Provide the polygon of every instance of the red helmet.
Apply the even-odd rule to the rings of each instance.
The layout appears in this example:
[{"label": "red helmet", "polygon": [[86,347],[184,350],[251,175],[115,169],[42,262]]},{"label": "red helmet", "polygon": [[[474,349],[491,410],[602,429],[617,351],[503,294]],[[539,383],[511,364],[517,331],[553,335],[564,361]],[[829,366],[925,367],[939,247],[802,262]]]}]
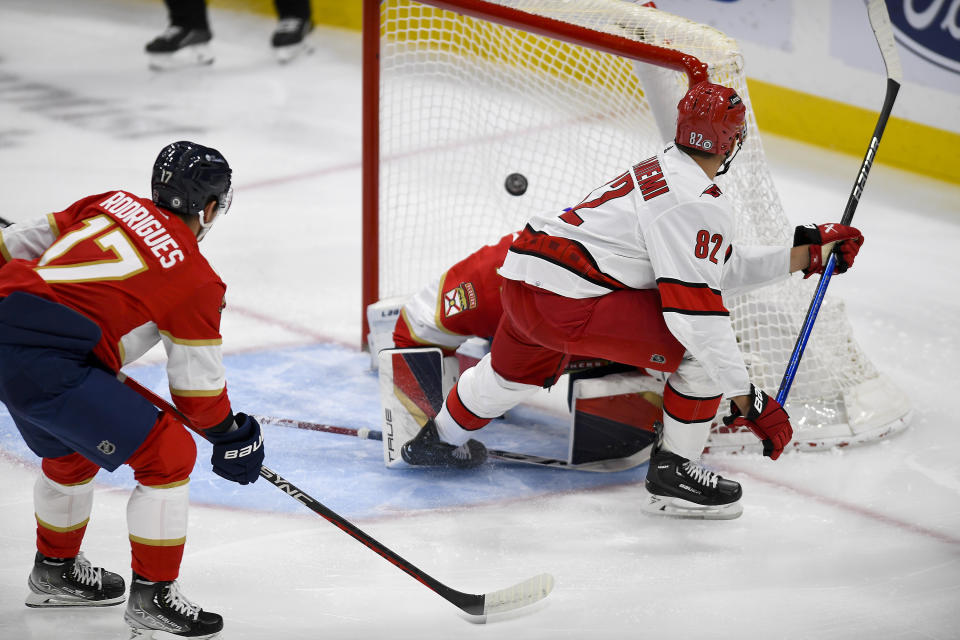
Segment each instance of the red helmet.
[{"label": "red helmet", "polygon": [[746,136],[746,109],[741,99],[733,89],[706,81],[702,81],[690,88],[678,104],[678,114],[676,136],[675,140],[677,144],[697,149],[708,153],[724,155],[731,153],[738,141],[742,142]]}]

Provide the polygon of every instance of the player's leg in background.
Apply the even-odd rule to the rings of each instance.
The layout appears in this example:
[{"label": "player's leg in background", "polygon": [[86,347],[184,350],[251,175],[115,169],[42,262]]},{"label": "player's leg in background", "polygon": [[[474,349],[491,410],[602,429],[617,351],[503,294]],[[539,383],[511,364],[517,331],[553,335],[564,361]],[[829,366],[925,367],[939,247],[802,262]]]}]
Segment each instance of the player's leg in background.
[{"label": "player's leg in background", "polygon": [[168,14],[168,27],[144,47],[150,58],[150,67],[157,70],[173,69],[184,66],[212,64],[213,58],[207,45],[213,39],[209,23],[206,0],[164,0]]},{"label": "player's leg in background", "polygon": [[309,0],[274,0],[278,18],[277,26],[271,37],[271,45],[279,62],[287,62],[296,56],[311,51],[304,40],[313,29],[314,25]]}]

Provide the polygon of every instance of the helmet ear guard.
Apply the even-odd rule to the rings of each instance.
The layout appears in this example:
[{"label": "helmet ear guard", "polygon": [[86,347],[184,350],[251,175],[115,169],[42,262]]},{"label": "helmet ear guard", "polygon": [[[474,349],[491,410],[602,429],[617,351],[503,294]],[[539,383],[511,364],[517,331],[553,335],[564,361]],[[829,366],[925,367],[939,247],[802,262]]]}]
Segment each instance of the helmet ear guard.
[{"label": "helmet ear guard", "polygon": [[706,153],[725,156],[725,161],[718,174],[725,173],[747,135],[746,116],[746,108],[738,94],[732,88],[704,81],[690,88],[678,104],[678,115],[675,142],[679,145],[692,148]]},{"label": "helmet ear guard", "polygon": [[220,216],[226,215],[232,203],[233,193],[232,187],[228,187],[226,192],[222,193],[216,200],[217,204],[214,215],[208,223],[205,218],[205,210],[201,210],[199,217],[200,229],[197,235],[198,242],[203,239],[206,234]]}]

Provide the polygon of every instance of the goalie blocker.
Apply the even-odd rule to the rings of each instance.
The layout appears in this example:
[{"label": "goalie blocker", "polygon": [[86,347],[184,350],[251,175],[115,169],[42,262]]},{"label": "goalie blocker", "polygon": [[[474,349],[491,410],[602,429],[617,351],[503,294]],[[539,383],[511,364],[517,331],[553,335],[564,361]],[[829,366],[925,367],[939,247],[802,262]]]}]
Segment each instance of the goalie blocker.
[{"label": "goalie blocker", "polygon": [[[595,471],[598,462],[612,461],[611,471],[635,467],[647,461],[655,438],[655,424],[662,419],[662,381],[627,366],[612,365],[571,374],[568,398],[571,415],[566,463],[574,469],[579,465],[590,465]],[[457,366],[455,362],[447,362],[439,348],[384,349],[378,353],[384,464],[389,468],[407,467],[401,456],[401,446],[415,437],[427,420],[436,416],[443,404],[444,394],[445,367]]]}]

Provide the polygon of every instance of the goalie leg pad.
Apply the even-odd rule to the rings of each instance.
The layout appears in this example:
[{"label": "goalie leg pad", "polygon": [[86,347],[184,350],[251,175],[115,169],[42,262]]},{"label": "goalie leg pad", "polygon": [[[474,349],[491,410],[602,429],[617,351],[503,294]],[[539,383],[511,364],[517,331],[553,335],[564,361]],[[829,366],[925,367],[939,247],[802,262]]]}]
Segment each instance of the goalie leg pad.
[{"label": "goalie leg pad", "polygon": [[575,464],[632,457],[638,465],[648,459],[655,439],[655,424],[662,420],[662,394],[663,383],[637,371],[632,371],[595,378],[580,379],[581,374],[571,374],[570,400],[573,418],[569,457],[569,463]]},{"label": "goalie leg pad", "polygon": [[383,424],[383,444],[384,464],[390,468],[405,467],[400,451],[403,444],[415,438],[428,419],[436,416],[443,403],[442,351],[438,348],[419,348],[383,350],[379,354],[379,377]]}]

